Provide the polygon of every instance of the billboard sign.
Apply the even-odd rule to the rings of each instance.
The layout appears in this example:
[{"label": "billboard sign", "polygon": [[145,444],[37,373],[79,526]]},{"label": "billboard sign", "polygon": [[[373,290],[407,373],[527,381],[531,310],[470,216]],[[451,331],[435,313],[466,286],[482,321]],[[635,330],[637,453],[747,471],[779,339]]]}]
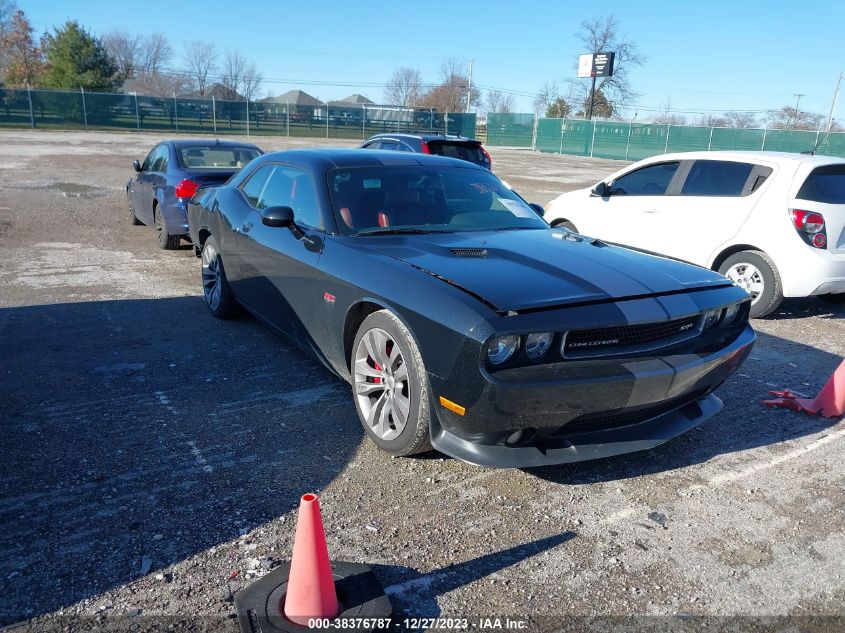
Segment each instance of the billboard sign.
[{"label": "billboard sign", "polygon": [[608,77],[613,75],[615,55],[615,52],[601,52],[594,54],[584,54],[579,56],[578,72],[577,76],[580,78],[599,77]]}]

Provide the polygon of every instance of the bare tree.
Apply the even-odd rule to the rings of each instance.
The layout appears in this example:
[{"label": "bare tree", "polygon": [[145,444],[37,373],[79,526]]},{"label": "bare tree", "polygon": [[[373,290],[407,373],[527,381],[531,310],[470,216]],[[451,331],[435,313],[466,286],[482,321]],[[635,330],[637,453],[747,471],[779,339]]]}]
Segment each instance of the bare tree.
[{"label": "bare tree", "polygon": [[727,127],[736,128],[753,128],[758,126],[759,124],[754,114],[747,112],[740,112],[730,111],[724,113]]},{"label": "bare tree", "polygon": [[395,70],[385,87],[384,97],[387,104],[408,107],[414,107],[419,99],[422,80],[422,76],[419,70],[408,67],[400,67]]},{"label": "bare tree", "polygon": [[824,117],[819,114],[801,111],[792,106],[786,106],[778,110],[769,112],[769,127],[777,129],[808,130],[819,130]]},{"label": "bare tree", "polygon": [[208,85],[208,76],[214,71],[218,55],[213,43],[196,40],[185,44],[183,57],[187,69],[187,73],[190,77],[199,96],[203,96]]},{"label": "bare tree", "polygon": [[467,98],[471,106],[480,104],[481,92],[474,86],[470,88],[464,66],[460,59],[450,58],[443,63],[440,70],[441,83],[429,90],[420,100],[420,106],[430,107],[442,112],[464,112],[467,108]]},{"label": "bare tree", "polygon": [[654,117],[654,123],[665,125],[684,125],[686,122],[686,118],[681,114],[672,110],[671,98],[667,98],[661,109]]},{"label": "bare tree", "polygon": [[546,82],[543,86],[537,93],[534,98],[533,103],[535,113],[543,113],[547,111],[550,105],[558,99],[560,91],[557,82]]},{"label": "bare tree", "polygon": [[118,75],[121,82],[136,76],[139,69],[141,54],[144,47],[144,36],[137,34],[131,34],[125,30],[116,29],[106,33],[102,39],[103,43],[107,50],[118,66]]},{"label": "bare tree", "polygon": [[513,95],[494,90],[487,93],[487,109],[488,113],[512,113],[515,107],[515,101]]},{"label": "bare tree", "polygon": [[224,58],[222,65],[221,83],[227,89],[232,99],[240,95],[240,89],[247,62],[245,58],[237,50],[227,52]]},{"label": "bare tree", "polygon": [[144,77],[148,77],[160,74],[166,71],[166,67],[173,55],[173,50],[165,35],[159,33],[154,33],[144,38],[138,61],[137,75]]},{"label": "bare tree", "polygon": [[[596,87],[615,111],[630,103],[637,95],[630,84],[629,71],[634,67],[643,65],[647,58],[639,52],[636,44],[629,40],[627,34],[620,33],[620,24],[615,16],[599,17],[582,22],[580,31],[574,35],[585,46],[584,53],[615,52],[614,71],[613,76],[598,79]],[[577,88],[581,95],[589,95],[590,86],[584,81],[570,80]]]},{"label": "bare tree", "polygon": [[255,94],[257,93],[263,80],[263,76],[258,71],[254,62],[249,62],[245,65],[241,81],[242,91],[247,100],[253,99]]}]

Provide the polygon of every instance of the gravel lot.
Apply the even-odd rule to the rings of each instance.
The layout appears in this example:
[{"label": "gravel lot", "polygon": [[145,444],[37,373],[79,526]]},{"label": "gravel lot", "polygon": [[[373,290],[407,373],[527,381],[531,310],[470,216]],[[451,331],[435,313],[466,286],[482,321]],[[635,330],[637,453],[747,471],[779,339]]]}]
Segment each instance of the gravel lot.
[{"label": "gravel lot", "polygon": [[[602,622],[572,616],[616,616],[615,624],[680,630],[706,623],[693,616],[713,616],[709,630],[751,623],[749,617],[794,616],[771,623],[800,630],[843,630],[845,622],[845,424],[760,406],[768,388],[789,387],[814,394],[845,355],[845,312],[814,299],[786,301],[773,317],[754,322],[760,339],[748,364],[719,392],[726,410],[700,428],[652,451],[605,460],[543,469],[485,470],[432,454],[416,459],[390,459],[365,440],[347,387],[281,337],[249,318],[223,323],[208,315],[200,294],[198,261],[190,250],[159,251],[152,228],[129,226],[124,190],[134,157],[140,159],[159,138],[140,134],[20,132],[0,132],[0,417],[3,441],[0,486],[0,624],[23,622],[23,628],[57,628],[73,616],[85,616],[84,625],[205,622],[210,628],[236,630],[231,595],[290,555],[297,502],[302,492],[319,491],[332,558],[371,563],[400,617],[466,617],[477,627],[486,616],[533,622],[524,630],[560,629],[566,622],[604,631]],[[491,148],[495,170],[527,198],[545,204],[558,193],[594,182],[623,163]],[[257,138],[266,149],[315,145],[314,139]]]}]

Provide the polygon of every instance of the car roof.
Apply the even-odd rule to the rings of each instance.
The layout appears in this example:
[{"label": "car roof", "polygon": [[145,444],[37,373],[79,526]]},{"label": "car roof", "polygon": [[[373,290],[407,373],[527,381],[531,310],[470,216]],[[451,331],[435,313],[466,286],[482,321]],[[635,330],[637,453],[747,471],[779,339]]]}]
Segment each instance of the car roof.
[{"label": "car roof", "polygon": [[477,139],[473,139],[458,135],[445,135],[441,133],[414,133],[398,132],[396,133],[380,133],[372,136],[366,141],[379,138],[408,138],[421,139],[427,142],[439,140],[442,141],[465,141],[475,143],[481,143]]},{"label": "car roof", "polygon": [[277,151],[265,154],[256,161],[262,162],[286,161],[325,170],[335,168],[381,166],[416,166],[420,165],[445,166],[486,171],[481,167],[463,160],[434,155],[406,152],[398,152],[379,150],[340,148],[315,148]]},{"label": "car roof", "polygon": [[817,154],[809,154],[769,151],[714,150],[710,151],[698,151],[670,153],[648,158],[648,162],[659,162],[663,160],[696,160],[700,159],[746,161],[752,162],[761,160],[781,164],[793,162],[807,163],[817,165],[822,165],[840,163],[845,163],[845,158],[836,157]]},{"label": "car roof", "polygon": [[189,147],[216,145],[223,147],[244,147],[260,149],[257,145],[247,142],[233,141],[229,140],[211,139],[198,138],[196,139],[169,139],[162,141],[176,148]]}]

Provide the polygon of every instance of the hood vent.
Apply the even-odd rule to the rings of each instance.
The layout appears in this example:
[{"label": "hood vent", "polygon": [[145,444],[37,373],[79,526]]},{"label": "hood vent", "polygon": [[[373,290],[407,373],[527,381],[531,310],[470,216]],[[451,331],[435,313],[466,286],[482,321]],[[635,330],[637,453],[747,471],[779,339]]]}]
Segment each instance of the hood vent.
[{"label": "hood vent", "polygon": [[477,248],[457,248],[455,249],[450,249],[453,253],[459,257],[474,258],[486,258],[488,254],[487,249]]}]

